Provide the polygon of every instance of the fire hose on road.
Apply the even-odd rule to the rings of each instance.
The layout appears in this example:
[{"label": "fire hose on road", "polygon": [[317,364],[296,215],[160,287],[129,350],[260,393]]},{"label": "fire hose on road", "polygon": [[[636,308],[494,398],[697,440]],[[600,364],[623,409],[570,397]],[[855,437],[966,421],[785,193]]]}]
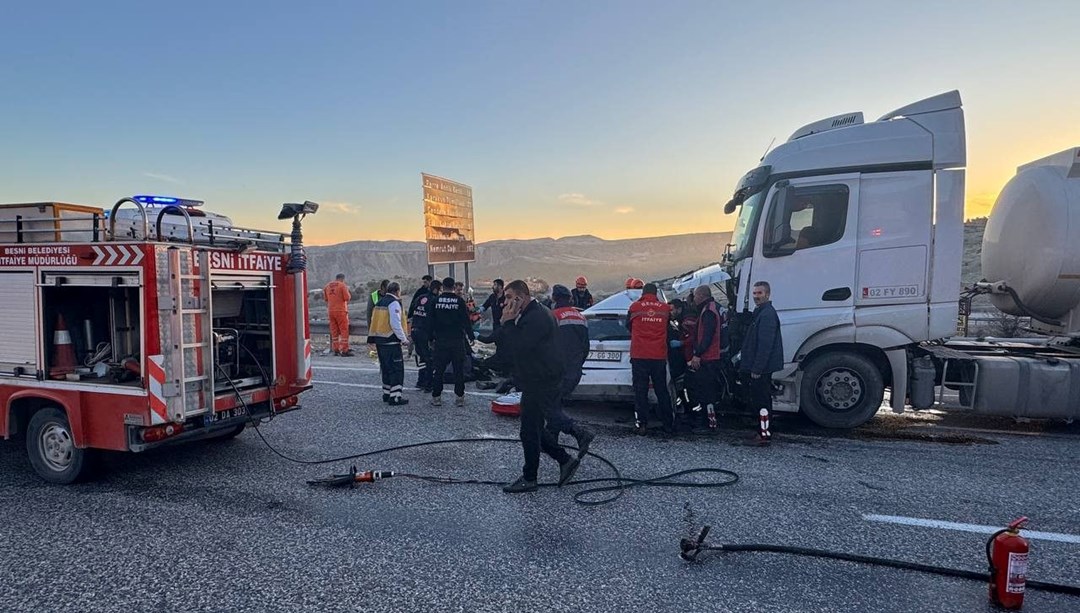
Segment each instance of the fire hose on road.
[{"label": "fire hose on road", "polygon": [[[1014,525],[993,535],[987,543],[987,553],[991,573],[983,573],[891,559],[801,547],[770,544],[747,544],[737,543],[709,544],[705,542],[711,530],[711,526],[705,525],[696,538],[684,538],[680,540],[680,557],[687,562],[695,562],[703,552],[746,552],[777,553],[809,557],[829,559],[929,573],[958,578],[991,583],[991,594],[994,594],[995,578],[999,581],[991,555],[991,544],[997,540],[999,536],[1019,527],[1022,522],[1018,520]],[[1080,586],[1075,586],[1028,580],[1025,577],[1020,586],[1020,605],[1024,588],[1053,593],[1075,596],[1080,596]],[[1018,604],[1006,608],[1020,608]]]}]

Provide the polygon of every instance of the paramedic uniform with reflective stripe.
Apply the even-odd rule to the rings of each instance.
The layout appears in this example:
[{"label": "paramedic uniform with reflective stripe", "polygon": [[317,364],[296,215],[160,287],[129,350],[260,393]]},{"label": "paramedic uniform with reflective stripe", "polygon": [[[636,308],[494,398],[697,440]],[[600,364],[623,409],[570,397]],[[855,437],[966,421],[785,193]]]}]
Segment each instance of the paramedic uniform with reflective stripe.
[{"label": "paramedic uniform with reflective stripe", "polygon": [[335,280],[326,285],[323,290],[323,295],[328,307],[332,351],[336,353],[343,353],[349,351],[349,318],[348,305],[351,295],[345,283]]},{"label": "paramedic uniform with reflective stripe", "polygon": [[629,308],[626,326],[631,332],[631,355],[632,379],[635,396],[636,425],[641,429],[647,425],[649,410],[648,390],[651,383],[659,404],[659,416],[665,428],[672,428],[674,419],[673,410],[667,384],[668,332],[671,310],[670,305],[660,301],[655,294],[644,294]]},{"label": "paramedic uniform with reflective stripe", "polygon": [[372,312],[372,319],[369,330],[368,343],[376,345],[382,379],[384,400],[396,403],[401,401],[404,378],[404,366],[402,350],[402,343],[407,342],[407,324],[404,311],[398,298],[390,293],[379,300]]},{"label": "paramedic uniform with reflective stripe", "polygon": [[410,318],[413,323],[411,331],[419,370],[416,388],[426,390],[431,387],[432,379],[432,353],[430,344],[432,339],[431,328],[432,310],[436,296],[428,292],[415,299]]}]

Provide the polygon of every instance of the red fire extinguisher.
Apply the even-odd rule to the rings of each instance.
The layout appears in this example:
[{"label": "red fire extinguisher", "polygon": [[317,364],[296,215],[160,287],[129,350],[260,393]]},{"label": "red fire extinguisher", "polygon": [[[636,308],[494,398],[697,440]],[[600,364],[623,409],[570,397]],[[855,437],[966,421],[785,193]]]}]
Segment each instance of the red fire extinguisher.
[{"label": "red fire extinguisher", "polygon": [[1017,610],[1022,607],[1025,589],[1029,552],[1029,542],[1018,533],[1027,521],[1028,517],[1022,517],[1012,522],[1008,527],[993,534],[986,544],[987,557],[990,567],[990,577],[989,594],[991,602],[1009,610]]}]

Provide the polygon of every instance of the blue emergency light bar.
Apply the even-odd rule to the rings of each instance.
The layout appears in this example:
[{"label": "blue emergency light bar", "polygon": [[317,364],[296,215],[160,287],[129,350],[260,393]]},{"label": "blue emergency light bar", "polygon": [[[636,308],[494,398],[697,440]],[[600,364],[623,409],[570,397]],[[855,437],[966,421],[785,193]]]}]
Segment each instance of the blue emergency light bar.
[{"label": "blue emergency light bar", "polygon": [[158,206],[198,207],[203,205],[204,201],[161,196],[143,195],[137,195],[132,198],[143,205]]}]

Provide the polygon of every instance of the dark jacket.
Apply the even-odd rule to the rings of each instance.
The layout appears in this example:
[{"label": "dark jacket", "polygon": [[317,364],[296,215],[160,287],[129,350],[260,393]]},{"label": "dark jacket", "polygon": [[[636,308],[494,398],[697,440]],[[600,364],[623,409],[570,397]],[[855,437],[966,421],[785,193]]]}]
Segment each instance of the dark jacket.
[{"label": "dark jacket", "polygon": [[501,324],[501,320],[505,305],[506,299],[505,294],[499,295],[492,293],[483,304],[481,308],[482,311],[490,309],[492,313],[492,319],[493,329],[497,329]]},{"label": "dark jacket", "polygon": [[558,348],[556,336],[558,327],[554,316],[551,311],[533,299],[516,319],[504,323],[497,332],[497,342],[501,350],[505,345],[514,364],[513,370],[516,385],[524,392],[540,390],[546,388],[556,389],[563,375],[563,363]]},{"label": "dark jacket", "polygon": [[414,334],[422,334],[424,339],[429,339],[432,329],[433,313],[436,296],[433,296],[429,291],[415,298],[409,316],[411,325],[411,329]]},{"label": "dark jacket", "polygon": [[764,303],[756,308],[742,344],[740,370],[758,374],[770,374],[783,368],[784,359],[780,323],[774,307],[770,301]]},{"label": "dark jacket", "polygon": [[590,308],[594,303],[594,299],[591,293],[588,289],[580,290],[576,288],[571,290],[571,305],[579,309],[584,310]]},{"label": "dark jacket", "polygon": [[451,291],[440,294],[433,303],[429,303],[431,323],[431,332],[436,344],[447,345],[464,344],[465,339],[474,340],[474,334],[465,300]]},{"label": "dark jacket", "polygon": [[422,285],[414,292],[408,309],[407,316],[411,321],[414,316],[420,297],[430,294],[430,290],[426,287]]},{"label": "dark jacket", "polygon": [[557,343],[559,352],[563,360],[565,375],[575,374],[580,378],[581,369],[590,349],[589,333],[587,320],[581,312],[567,302],[556,301],[556,309],[552,312],[557,321]]}]

